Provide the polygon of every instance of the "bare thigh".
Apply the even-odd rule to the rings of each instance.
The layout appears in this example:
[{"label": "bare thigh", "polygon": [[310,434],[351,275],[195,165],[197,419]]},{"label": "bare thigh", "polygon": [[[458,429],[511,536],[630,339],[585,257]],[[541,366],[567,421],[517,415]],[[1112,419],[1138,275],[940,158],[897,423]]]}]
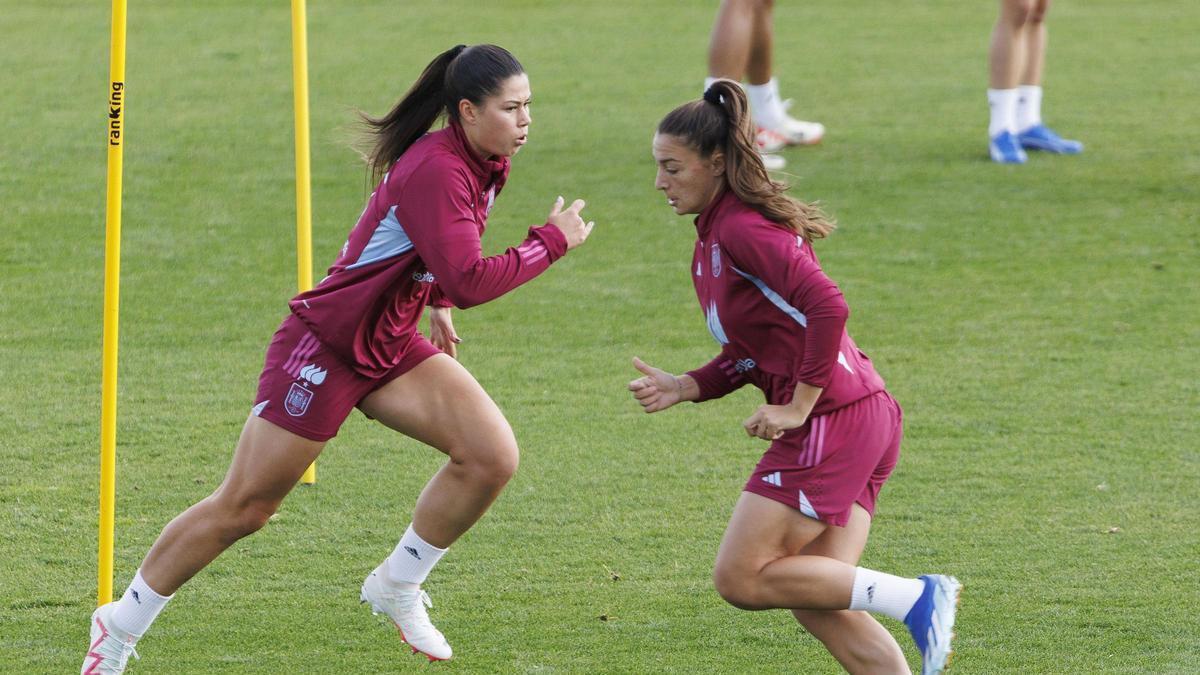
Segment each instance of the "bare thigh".
[{"label": "bare thigh", "polygon": [[474,378],[459,362],[444,353],[428,358],[410,371],[366,396],[358,406],[363,412],[390,428],[429,445],[457,459],[462,455],[496,443],[516,445],[512,430],[500,409]]},{"label": "bare thigh", "polygon": [[833,527],[804,515],[794,508],[755,493],[742,492],[735,507],[718,552],[713,578],[718,591],[731,604],[744,609],[792,608],[834,608],[848,606],[854,569],[833,558],[801,552]]}]

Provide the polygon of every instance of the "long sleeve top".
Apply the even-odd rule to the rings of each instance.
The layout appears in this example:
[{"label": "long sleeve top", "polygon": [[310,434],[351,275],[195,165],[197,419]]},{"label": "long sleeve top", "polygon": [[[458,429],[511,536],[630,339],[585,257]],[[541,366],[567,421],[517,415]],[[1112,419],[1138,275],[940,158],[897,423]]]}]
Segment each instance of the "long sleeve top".
[{"label": "long sleeve top", "polygon": [[288,306],[332,352],[368,378],[384,376],[401,358],[415,335],[423,308],[429,303],[466,308],[492,300],[539,275],[567,252],[567,242],[561,231],[551,223],[531,228],[525,241],[496,256],[483,257],[480,240],[490,211],[508,176],[509,161],[481,159],[472,152],[461,127],[453,122],[443,129],[426,135],[409,147],[381,180],[325,278],[314,289],[297,295]]},{"label": "long sleeve top", "polygon": [[859,350],[844,328],[850,312],[838,287],[823,272],[811,245],[797,234],[770,221],[726,190],[696,218],[697,240],[691,270],[697,296],[711,334],[721,346],[721,352],[706,365],[689,373],[700,387],[700,401],[723,396],[750,382],[762,389],[769,404],[789,404],[798,381],[824,389],[811,414],[820,415],[845,406],[884,389],[884,383],[865,354]]}]

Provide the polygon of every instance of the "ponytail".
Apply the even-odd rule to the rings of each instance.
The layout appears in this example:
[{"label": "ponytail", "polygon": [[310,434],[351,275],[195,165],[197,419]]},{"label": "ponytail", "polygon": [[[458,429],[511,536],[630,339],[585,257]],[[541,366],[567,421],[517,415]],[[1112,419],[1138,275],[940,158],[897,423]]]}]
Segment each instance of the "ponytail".
[{"label": "ponytail", "polygon": [[375,118],[359,113],[374,144],[366,157],[374,179],[379,180],[411,145],[425,134],[442,114],[457,121],[459,102],[464,99],[480,106],[486,98],[497,91],[506,79],[524,72],[523,66],[506,50],[494,45],[477,45],[469,47],[460,44],[438,55],[426,67],[417,80],[394,107],[383,117]]},{"label": "ponytail", "polygon": [[786,195],[787,185],[771,179],[755,146],[754,133],[747,97],[740,85],[730,80],[721,79],[716,81],[705,91],[703,99],[683,104],[667,115],[659,124],[658,133],[678,137],[707,159],[719,149],[724,155],[726,183],[738,198],[769,220],[796,233],[808,241],[826,237],[835,227],[835,223],[814,204],[805,203]]}]

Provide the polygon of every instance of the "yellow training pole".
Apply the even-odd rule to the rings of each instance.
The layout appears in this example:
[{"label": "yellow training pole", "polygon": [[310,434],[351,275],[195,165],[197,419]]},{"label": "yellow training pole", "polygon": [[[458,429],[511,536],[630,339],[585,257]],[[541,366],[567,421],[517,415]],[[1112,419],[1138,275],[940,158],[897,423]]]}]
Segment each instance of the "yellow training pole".
[{"label": "yellow training pole", "polygon": [[[312,288],[312,269],[310,167],[308,79],[307,63],[306,13],[305,0],[292,0],[292,28],[295,134],[297,242],[298,288],[302,292]],[[314,484],[316,479],[316,464],[314,461],[306,470],[301,479],[303,484]]]},{"label": "yellow training pole", "polygon": [[110,57],[110,86],[108,94],[107,135],[108,147],[103,325],[100,494],[98,562],[98,606],[112,601],[114,531],[115,515],[117,355],[118,349],[120,252],[120,244],[125,88],[126,0],[113,0]]}]

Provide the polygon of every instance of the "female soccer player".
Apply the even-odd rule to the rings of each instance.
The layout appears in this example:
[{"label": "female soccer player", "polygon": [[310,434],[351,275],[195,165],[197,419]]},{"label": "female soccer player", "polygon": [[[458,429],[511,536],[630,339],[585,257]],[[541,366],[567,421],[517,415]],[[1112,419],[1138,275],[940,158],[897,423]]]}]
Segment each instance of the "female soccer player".
[{"label": "female soccer player", "polygon": [[1026,150],[1037,150],[1060,154],[1078,154],[1084,150],[1080,141],[1064,139],[1041,122],[1042,89],[1041,85],[1047,37],[1047,31],[1044,20],[1050,0],[1000,0],[999,17],[993,31],[989,53],[989,82],[988,97],[990,112],[989,135],[989,153],[994,162],[1023,164],[1027,159]]},{"label": "female soccer player", "polygon": [[866,542],[878,493],[898,459],[902,413],[869,362],[844,329],[848,311],[840,291],[821,270],[811,242],[828,234],[834,225],[814,207],[784,195],[785,186],[771,181],[755,149],[745,94],[735,82],[718,79],[699,100],[680,105],[660,122],[652,146],[658,169],[655,183],[677,214],[696,214],[697,242],[690,270],[709,329],[722,352],[704,367],[677,376],[634,359],[633,364],[643,375],[628,386],[646,412],[659,412],[683,401],[703,401],[723,396],[749,382],[763,390],[767,401],[742,423],[748,434],[771,442],[737,502],[717,555],[713,579],[718,591],[730,604],[745,609],[787,608],[852,673],[909,673],[898,643],[867,611],[904,621],[921,651],[924,673],[941,673],[947,662],[960,583],[946,575],[903,578],[856,566]]},{"label": "female soccer player", "polygon": [[[420,586],[446,549],[481,517],[517,469],[518,447],[504,415],[472,376],[452,357],[457,339],[449,314],[450,305],[465,308],[495,299],[545,271],[555,261],[587,239],[594,225],[581,220],[582,199],[565,210],[560,196],[544,225],[531,228],[526,240],[500,255],[482,258],[480,239],[489,212],[509,173],[509,160],[528,140],[531,95],[529,81],[520,63],[506,50],[492,45],[459,46],[438,55],[394,108],[380,119],[366,118],[376,140],[369,162],[380,181],[332,267],[317,287],[296,297],[267,351],[255,405],[243,429],[227,476],[215,492],[174,519],[160,534],[121,600],[99,607],[92,617],[91,646],[81,668],[84,673],[122,673],[134,645],[177,589],[237,540],[260,529],[355,407],[394,430],[435,447],[449,456],[449,462],[432,477],[417,500],[411,524],[390,556],[365,578],[361,598],[375,612],[387,613],[409,645],[432,660],[450,659],[453,651],[424,610],[431,603]],[[432,302],[432,344],[416,330],[421,311]],[[443,113],[449,119],[446,128],[426,133]]]}]

